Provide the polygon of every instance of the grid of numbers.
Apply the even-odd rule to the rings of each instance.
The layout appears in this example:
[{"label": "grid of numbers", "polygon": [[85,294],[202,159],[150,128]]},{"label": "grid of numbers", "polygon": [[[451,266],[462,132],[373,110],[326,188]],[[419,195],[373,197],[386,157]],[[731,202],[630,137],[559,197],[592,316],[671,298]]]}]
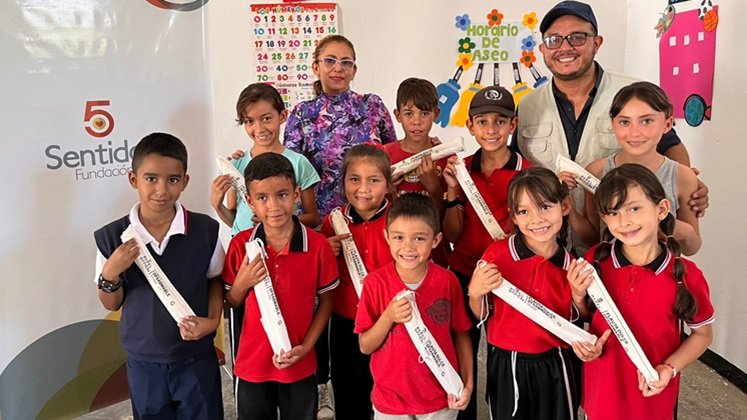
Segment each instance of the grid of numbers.
[{"label": "grid of numbers", "polygon": [[256,68],[256,81],[272,84],[280,93],[288,110],[297,103],[314,98],[312,85],[315,78],[311,65],[314,48],[320,40],[326,36],[338,33],[338,16],[335,3],[313,3],[287,4],[259,4],[251,5],[254,49]]}]

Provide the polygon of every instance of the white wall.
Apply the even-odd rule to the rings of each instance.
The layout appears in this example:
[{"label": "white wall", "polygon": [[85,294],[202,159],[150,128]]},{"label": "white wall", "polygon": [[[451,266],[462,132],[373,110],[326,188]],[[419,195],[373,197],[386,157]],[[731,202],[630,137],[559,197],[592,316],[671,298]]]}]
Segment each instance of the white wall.
[{"label": "white wall", "polygon": [[[355,44],[357,55],[358,72],[352,88],[361,93],[372,92],[381,96],[391,111],[395,106],[396,91],[400,82],[409,77],[423,77],[437,85],[444,82],[454,74],[457,57],[456,46],[461,32],[454,27],[454,17],[458,14],[468,13],[475,22],[479,16],[484,20],[491,9],[496,8],[509,20],[521,20],[524,13],[535,11],[539,18],[555,4],[556,0],[539,0],[520,2],[502,2],[430,0],[380,0],[374,1],[342,0],[337,2],[341,18],[340,31]],[[208,3],[209,52],[214,76],[213,84],[215,96],[215,130],[218,150],[224,152],[247,146],[247,138],[241,129],[232,124],[235,114],[235,102],[240,90],[248,84],[256,81],[254,57],[252,53],[250,11],[248,4],[234,0]],[[611,36],[599,56],[606,68],[622,71],[625,38],[620,31],[620,36]],[[626,13],[625,3],[596,0],[606,5],[595,10],[601,27],[617,26],[622,31],[624,25],[616,24]],[[434,127],[432,133],[443,139],[450,139],[459,135],[469,138],[467,129]],[[475,70],[475,66],[465,73],[460,83],[471,83]],[[501,71],[502,83],[507,84],[511,75],[507,64]],[[492,81],[492,70],[486,67],[482,84]],[[536,53],[539,61],[535,64],[541,73],[550,76]],[[273,3],[265,0],[255,3]],[[395,124],[400,135],[401,129]],[[526,82],[528,74],[523,74]]]},{"label": "white wall", "polygon": [[[719,22],[716,39],[716,67],[714,85],[712,120],[697,127],[690,127],[682,120],[677,120],[675,128],[690,152],[692,165],[702,170],[701,177],[710,188],[710,207],[700,226],[704,244],[701,250],[694,258],[708,278],[716,311],[715,336],[711,349],[747,372],[747,330],[742,323],[747,317],[747,287],[744,280],[744,255],[747,250],[743,239],[747,236],[747,224],[738,218],[747,197],[747,184],[744,180],[747,173],[747,145],[743,140],[747,135],[747,121],[744,116],[744,102],[747,95],[747,84],[744,80],[747,70],[747,62],[740,52],[743,29],[740,24],[747,20],[747,12],[741,0],[719,0],[714,2],[719,6]],[[642,29],[637,26],[628,31],[625,59],[625,70],[628,74],[658,82],[658,41],[652,28],[663,5],[641,0],[629,0],[628,22],[641,22]],[[700,2],[687,2],[676,6],[679,11],[690,10]]]},{"label": "white wall", "polygon": [[[717,38],[717,66],[715,86],[713,120],[697,128],[691,128],[681,121],[676,126],[690,152],[693,164],[703,170],[703,178],[711,190],[711,206],[701,226],[705,243],[696,260],[710,280],[717,316],[713,349],[743,370],[747,370],[747,330],[739,325],[747,314],[747,289],[741,282],[743,264],[736,262],[747,249],[739,239],[747,235],[747,224],[726,212],[742,210],[734,204],[746,202],[747,184],[743,182],[747,144],[739,142],[747,133],[747,119],[739,115],[740,103],[747,95],[743,75],[747,74],[747,63],[731,41],[742,39],[736,23],[746,21],[747,13],[737,0],[720,0],[721,18]],[[454,28],[454,15],[468,13],[474,17],[485,15],[495,6],[510,20],[519,20],[525,12],[536,11],[539,18],[557,2],[553,0],[533,0],[521,2],[500,2],[429,0],[381,0],[375,1],[339,0],[341,33],[351,39],[357,50],[359,71],[353,85],[354,91],[378,93],[390,109],[394,109],[397,86],[404,78],[416,76],[428,79],[437,84],[451,77],[455,69],[456,54],[454,46],[459,34]],[[214,124],[217,152],[224,153],[249,146],[247,136],[233,123],[236,97],[242,88],[255,80],[249,17],[249,3],[237,1],[213,1],[207,7],[208,49],[212,65],[215,113]],[[604,43],[597,58],[604,68],[651,80],[658,81],[658,45],[653,28],[666,3],[643,0],[611,1],[606,0],[588,0],[595,10]],[[470,137],[466,129],[434,127],[433,134],[446,140],[459,135]],[[539,63],[540,72],[549,75],[543,65]],[[692,0],[677,7],[682,10],[690,4]],[[482,81],[487,82],[490,76],[487,72]],[[502,80],[509,79],[504,71]]]}]

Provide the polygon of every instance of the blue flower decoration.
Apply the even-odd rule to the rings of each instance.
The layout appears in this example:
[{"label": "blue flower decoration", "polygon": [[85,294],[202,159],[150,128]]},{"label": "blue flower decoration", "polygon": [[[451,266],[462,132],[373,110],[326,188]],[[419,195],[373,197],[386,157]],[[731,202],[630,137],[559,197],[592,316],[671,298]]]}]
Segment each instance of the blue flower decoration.
[{"label": "blue flower decoration", "polygon": [[471,24],[471,21],[468,14],[464,14],[460,16],[459,15],[455,17],[455,27],[462,30],[462,31],[466,31],[468,26]]},{"label": "blue flower decoration", "polygon": [[525,51],[532,51],[537,45],[537,44],[534,38],[531,35],[521,40],[521,49]]}]

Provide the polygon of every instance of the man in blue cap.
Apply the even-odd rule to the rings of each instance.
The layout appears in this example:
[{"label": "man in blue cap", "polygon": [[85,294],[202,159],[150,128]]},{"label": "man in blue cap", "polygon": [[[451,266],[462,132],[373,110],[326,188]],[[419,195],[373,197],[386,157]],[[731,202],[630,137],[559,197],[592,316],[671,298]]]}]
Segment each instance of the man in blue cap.
[{"label": "man in blue cap", "polygon": [[[539,165],[554,169],[556,156],[560,154],[570,158],[584,167],[593,161],[614,154],[620,147],[612,130],[609,111],[612,100],[619,89],[636,81],[632,78],[606,71],[595,61],[595,57],[604,40],[598,33],[598,25],[593,10],[588,4],[576,1],[562,1],[549,10],[541,21],[540,28],[543,38],[539,48],[543,55],[545,64],[553,75],[552,83],[547,83],[522,98],[518,112],[519,122],[514,144],[529,161]],[[657,148],[659,152],[689,167],[689,155],[674,130],[670,130],[661,140]],[[693,195],[690,205],[700,217],[708,205],[707,187],[700,182],[700,187]],[[583,204],[582,194],[577,187],[573,202],[579,209]]]}]

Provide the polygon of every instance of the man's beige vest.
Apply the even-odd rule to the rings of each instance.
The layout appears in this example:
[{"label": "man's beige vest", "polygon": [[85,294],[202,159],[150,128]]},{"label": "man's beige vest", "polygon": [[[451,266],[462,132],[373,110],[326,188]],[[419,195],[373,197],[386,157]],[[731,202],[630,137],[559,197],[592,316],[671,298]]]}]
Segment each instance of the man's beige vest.
[{"label": "man's beige vest", "polygon": [[[532,163],[545,167],[557,173],[555,163],[557,153],[570,158],[567,141],[559,112],[552,90],[552,83],[547,83],[523,97],[519,109],[517,134],[515,139],[523,156]],[[583,167],[598,159],[604,158],[618,151],[620,147],[612,129],[609,111],[613,98],[620,89],[636,81],[635,79],[605,71],[594,99],[583,131],[575,161]],[[579,186],[571,194],[574,208],[583,215],[584,190]],[[581,256],[586,253],[586,246],[571,232],[569,241]]]},{"label": "man's beige vest", "polygon": [[[524,157],[534,164],[555,170],[555,160],[557,153],[570,158],[564,129],[552,90],[552,83],[546,83],[523,98],[519,106],[518,125],[516,139],[519,148]],[[612,100],[619,89],[637,80],[605,71],[591,107],[583,132],[575,161],[585,168],[592,161],[606,157],[618,151],[620,147],[612,130],[609,110]]]}]

